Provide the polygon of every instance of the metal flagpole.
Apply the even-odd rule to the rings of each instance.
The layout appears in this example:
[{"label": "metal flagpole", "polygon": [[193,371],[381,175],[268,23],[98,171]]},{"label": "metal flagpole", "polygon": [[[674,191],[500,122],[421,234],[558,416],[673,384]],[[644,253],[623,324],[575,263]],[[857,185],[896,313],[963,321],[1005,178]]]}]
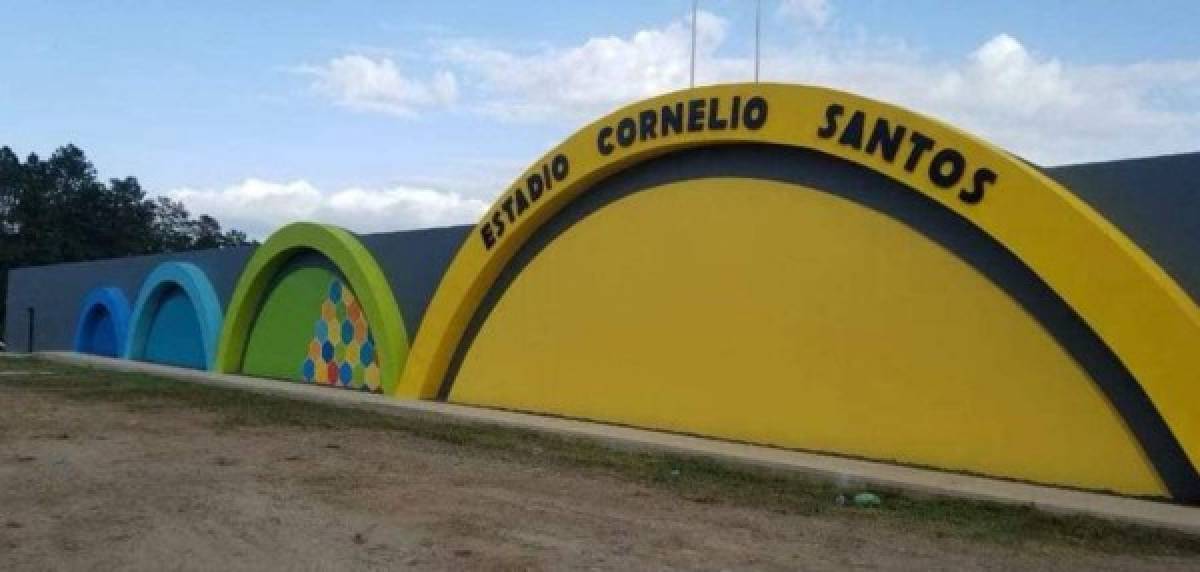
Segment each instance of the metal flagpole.
[{"label": "metal flagpole", "polygon": [[755,41],[754,83],[759,83],[760,67],[761,22],[761,0],[756,0]]},{"label": "metal flagpole", "polygon": [[695,87],[696,50],[697,33],[696,26],[697,20],[698,0],[693,0],[691,23],[691,51],[690,74],[690,87]]}]

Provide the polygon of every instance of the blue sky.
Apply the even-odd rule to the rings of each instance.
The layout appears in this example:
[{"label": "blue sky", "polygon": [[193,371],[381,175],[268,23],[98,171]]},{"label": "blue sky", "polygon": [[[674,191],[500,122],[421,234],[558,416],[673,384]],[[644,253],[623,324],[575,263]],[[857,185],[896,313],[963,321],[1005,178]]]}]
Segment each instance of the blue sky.
[{"label": "blue sky", "polygon": [[[260,236],[292,218],[328,220],[362,232],[471,221],[527,164],[587,120],[621,104],[687,85],[688,0],[577,2],[3,2],[0,11],[0,142],[23,154],[73,142],[87,150],[104,176],[137,175],[150,192],[178,197],[191,207]],[[1056,164],[1200,149],[1200,2],[987,2],[764,0],[763,79],[830,85],[898,103],[954,122],[1037,162]],[[701,0],[699,82],[750,80],[754,5],[753,0]]]}]

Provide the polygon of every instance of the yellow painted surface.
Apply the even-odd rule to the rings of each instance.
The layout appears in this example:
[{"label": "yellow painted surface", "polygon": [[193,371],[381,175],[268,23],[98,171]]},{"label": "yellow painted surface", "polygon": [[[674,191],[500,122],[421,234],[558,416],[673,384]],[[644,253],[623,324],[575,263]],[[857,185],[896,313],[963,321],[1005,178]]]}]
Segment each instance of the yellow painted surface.
[{"label": "yellow painted surface", "polygon": [[[888,177],[958,213],[1010,250],[1072,307],[1119,358],[1136,379],[1194,465],[1200,461],[1200,309],[1166,273],[1134,243],[1079,198],[1027,164],[988,143],[934,119],[898,107],[840,91],[810,86],[762,83],[721,85],[678,91],[629,105],[579,130],[533,164],[512,186],[519,187],[558,154],[570,158],[570,174],[511,224],[503,237],[489,250],[479,235],[510,194],[506,192],[467,238],[446,271],[424,315],[395,394],[404,397],[434,398],[467,324],[488,288],[527,238],[560,209],[603,178],[664,153],[713,145],[763,143],[811,149],[841,158]],[[934,153],[923,154],[910,171],[903,156],[894,162],[818,135],[829,106],[834,104],[920,132],[937,141],[937,148],[951,147],[963,153],[971,170],[983,164],[999,176],[984,200],[974,205],[960,201],[955,190],[936,187],[927,175]],[[734,97],[764,97],[770,104],[770,119],[759,129],[704,130],[646,140],[606,155],[596,152],[599,130],[646,110],[690,100],[717,98],[728,102]],[[739,379],[730,379],[724,395],[736,395]],[[915,409],[913,417],[919,419],[926,412]]]},{"label": "yellow painted surface", "polygon": [[451,395],[451,401],[550,413],[984,473],[1041,482],[1148,495],[1166,495],[1157,476],[1120,418],[1086,374],[1014,300],[954,254],[887,216],[824,193],[779,183],[739,179],[709,179],[672,184],[627,197],[586,217],[547,246],[516,279],[498,303],[467,354]]}]

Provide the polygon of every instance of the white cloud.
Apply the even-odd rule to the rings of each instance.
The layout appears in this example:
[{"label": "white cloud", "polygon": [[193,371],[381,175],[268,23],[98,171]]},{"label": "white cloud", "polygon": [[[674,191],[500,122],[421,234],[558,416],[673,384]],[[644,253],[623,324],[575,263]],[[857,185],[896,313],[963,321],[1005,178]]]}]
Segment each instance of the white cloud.
[{"label": "white cloud", "polygon": [[828,23],[832,15],[832,8],[828,0],[784,0],[780,3],[779,10],[780,14],[784,17],[802,24],[822,28]]},{"label": "white cloud", "polygon": [[[1011,35],[999,33],[969,53],[935,58],[896,39],[845,39],[831,32],[767,44],[761,68],[765,80],[823,85],[867,95],[947,120],[1038,163],[1052,164],[1194,150],[1200,138],[1200,60],[1104,66],[1071,64],[1033,52]],[[690,36],[688,19],[682,17],[663,26],[647,28],[626,37],[593,37],[579,44],[524,53],[484,45],[476,41],[459,41],[444,47],[443,56],[463,77],[469,106],[501,120],[539,122],[575,127],[620,105],[687,86]],[[729,21],[715,14],[701,11],[698,25],[697,84],[749,80],[754,65],[749,57],[728,55]],[[781,15],[817,26],[828,24],[832,11],[828,2],[789,1],[780,6]]]},{"label": "white cloud", "polygon": [[[764,62],[764,74],[767,78],[831,86],[901,105],[941,118],[1040,164],[1057,164],[1194,150],[1200,135],[1200,61],[1104,66],[1069,65],[1051,57],[1040,56],[1009,35],[1000,33],[957,61],[935,61],[901,50],[892,55],[880,55],[886,51],[824,49],[813,53],[792,52]],[[1160,94],[1173,93],[1177,99],[1167,103]]]},{"label": "white cloud", "polygon": [[306,181],[274,182],[251,178],[222,189],[204,189],[182,188],[166,192],[167,196],[183,202],[190,212],[212,214],[228,228],[237,228],[256,238],[263,238],[282,225],[299,220],[315,221],[335,224],[356,232],[365,233],[475,223],[488,206],[484,201],[464,197],[457,193],[398,185],[375,189],[354,187],[331,191],[322,191]]},{"label": "white cloud", "polygon": [[[479,110],[504,119],[530,120],[565,119],[573,121],[609,110],[613,105],[688,86],[691,38],[690,22],[680,18],[663,27],[643,29],[626,38],[611,36],[593,37],[576,46],[527,54],[520,54],[470,41],[453,42],[443,50],[443,57],[459,67],[478,89]],[[717,47],[725,42],[728,21],[705,10],[697,14],[697,58],[711,58]]]},{"label": "white cloud", "polygon": [[[802,25],[825,29],[819,33],[767,35],[761,69],[764,80],[822,85],[859,93],[939,117],[1042,165],[1195,150],[1200,137],[1200,59],[1109,65],[1078,64],[1036,52],[1011,35],[1000,32],[967,53],[932,55],[899,39],[859,32],[851,35],[831,24],[834,10],[829,0],[783,0],[778,6],[775,25]],[[343,106],[410,116],[419,108],[458,105],[495,120],[550,124],[562,130],[577,127],[624,104],[688,86],[691,30],[687,15],[623,36],[595,36],[575,44],[523,50],[491,45],[474,38],[443,41],[429,49],[430,59],[445,68],[424,81],[405,77],[387,56],[346,55],[305,71],[315,76],[315,86]],[[729,41],[732,22],[710,11],[698,13],[697,84],[750,80],[753,64],[747,54],[730,54],[735,49],[745,52],[744,43]]]},{"label": "white cloud", "polygon": [[439,71],[427,79],[414,79],[403,74],[393,60],[386,57],[372,58],[358,53],[335,58],[320,66],[307,66],[299,68],[300,72],[314,76],[312,87],[319,93],[331,99],[339,105],[355,110],[381,112],[404,117],[414,116],[418,109],[451,105],[458,97],[458,83],[454,73],[445,70]]},{"label": "white cloud", "polygon": [[[1040,164],[1057,164],[1195,150],[1200,137],[1200,59],[1109,65],[1079,65],[1036,52],[1009,34],[999,33],[964,54],[934,57],[897,39],[845,39],[834,26],[818,34],[802,34],[768,44],[762,66],[764,80],[823,85],[858,93],[939,117]],[[446,67],[423,80],[402,74],[391,53],[349,54],[300,71],[313,77],[313,88],[347,108],[407,116],[432,108],[462,105],[493,119],[543,123],[570,129],[626,103],[687,86],[689,70],[691,26],[686,16],[657,27],[644,28],[626,37],[599,36],[571,45],[524,52],[487,45],[475,40],[456,40],[433,47],[429,58]],[[227,225],[262,239],[280,225],[296,220],[316,220],[340,225],[360,233],[476,222],[488,205],[480,199],[499,191],[520,165],[500,168],[475,166],[476,175],[457,172],[436,179],[410,174],[407,185],[321,189],[302,179],[282,183],[251,178],[221,189],[178,188],[167,193],[196,213],[210,213]],[[697,84],[748,80],[753,66],[748,56],[728,54],[731,22],[711,12],[698,13]],[[777,16],[815,27],[827,26],[833,13],[827,1],[786,1]]]}]

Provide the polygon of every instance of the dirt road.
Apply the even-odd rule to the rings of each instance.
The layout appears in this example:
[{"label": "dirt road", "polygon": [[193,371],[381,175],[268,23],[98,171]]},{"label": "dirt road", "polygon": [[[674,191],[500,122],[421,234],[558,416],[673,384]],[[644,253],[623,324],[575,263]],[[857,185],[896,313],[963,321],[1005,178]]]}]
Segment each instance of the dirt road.
[{"label": "dirt road", "polygon": [[852,509],[830,509],[812,514],[749,504],[717,494],[693,496],[601,469],[540,461],[536,452],[483,451],[396,430],[231,422],[220,410],[192,408],[174,398],[83,399],[36,376],[8,372],[0,386],[0,570],[138,569],[143,570],[555,569],[980,570],[1198,570],[1200,559],[1187,553],[1108,554],[1057,543],[1009,542],[948,536],[893,520],[858,517]]}]

